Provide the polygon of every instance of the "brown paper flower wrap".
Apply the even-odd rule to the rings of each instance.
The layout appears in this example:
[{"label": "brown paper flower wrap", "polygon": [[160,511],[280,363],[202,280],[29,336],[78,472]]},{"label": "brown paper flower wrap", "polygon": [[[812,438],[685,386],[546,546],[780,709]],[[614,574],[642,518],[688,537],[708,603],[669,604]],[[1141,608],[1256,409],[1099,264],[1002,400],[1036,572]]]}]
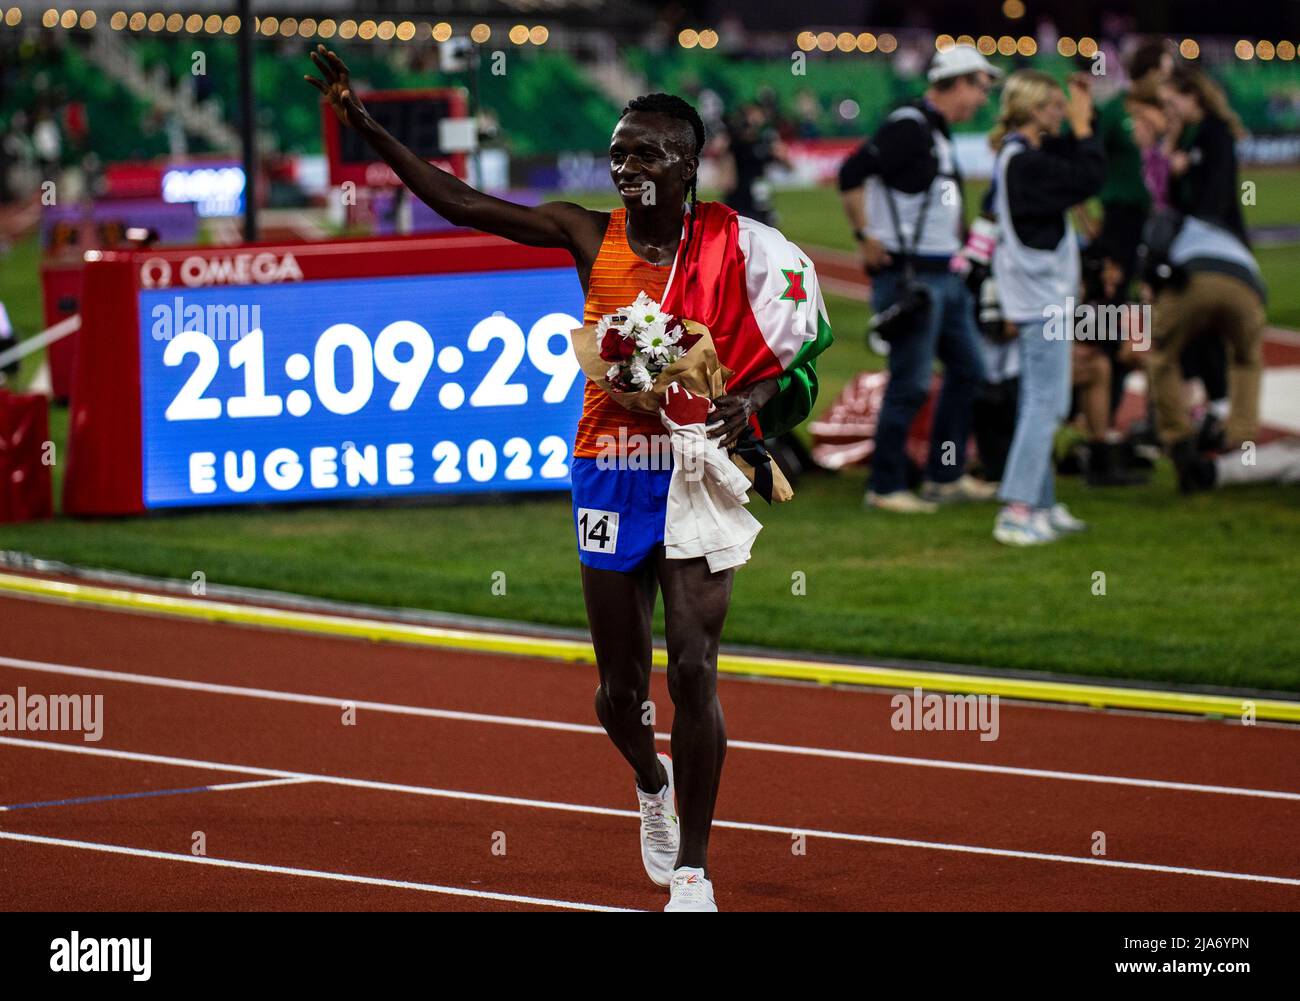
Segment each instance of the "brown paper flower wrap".
[{"label": "brown paper flower wrap", "polygon": [[[726,381],[735,373],[720,362],[710,332],[706,326],[691,320],[681,320],[687,334],[699,337],[682,357],[662,370],[656,378],[652,389],[646,391],[622,392],[611,389],[607,374],[611,364],[601,356],[594,324],[572,330],[571,339],[579,365],[586,376],[622,406],[631,411],[658,415],[669,386],[675,382],[692,393],[713,400],[726,394]],[[783,502],[792,498],[793,490],[775,461],[769,461],[772,481],[770,502]],[[734,464],[754,483],[756,474],[755,467],[734,450],[729,453]]]}]

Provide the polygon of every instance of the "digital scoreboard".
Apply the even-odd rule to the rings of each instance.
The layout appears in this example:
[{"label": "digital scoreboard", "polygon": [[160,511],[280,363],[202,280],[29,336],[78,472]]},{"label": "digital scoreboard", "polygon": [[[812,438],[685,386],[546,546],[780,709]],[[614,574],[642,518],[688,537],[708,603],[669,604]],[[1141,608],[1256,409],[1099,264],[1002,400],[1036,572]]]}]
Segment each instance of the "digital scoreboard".
[{"label": "digital scoreboard", "polygon": [[568,255],[462,231],[438,236],[293,244],[100,253],[86,263],[82,337],[74,380],[64,507],[70,514],[124,513],[171,507],[324,501],[420,494],[568,489],[571,448],[584,382],[568,337],[582,317],[582,292]]}]

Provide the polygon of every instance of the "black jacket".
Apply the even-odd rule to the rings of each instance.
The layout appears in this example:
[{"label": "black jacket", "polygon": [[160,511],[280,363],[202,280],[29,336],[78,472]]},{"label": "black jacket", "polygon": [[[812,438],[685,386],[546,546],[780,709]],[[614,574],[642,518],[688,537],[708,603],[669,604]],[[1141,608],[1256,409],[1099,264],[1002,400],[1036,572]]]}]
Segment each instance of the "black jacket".
[{"label": "black jacket", "polygon": [[912,103],[924,115],[929,127],[925,128],[913,117],[902,117],[885,122],[870,140],[866,141],[843,162],[839,174],[839,188],[841,192],[855,189],[863,185],[869,176],[878,175],[886,186],[906,194],[916,194],[929,189],[937,175],[939,166],[933,146],[932,132],[937,131],[951,140],[951,131],[946,119],[922,100]]},{"label": "black jacket", "polygon": [[1013,226],[1019,241],[1032,249],[1050,250],[1057,246],[1065,234],[1065,213],[1070,207],[1085,201],[1100,191],[1106,176],[1106,159],[1100,139],[1094,135],[1082,140],[1069,136],[1045,138],[1039,150],[1029,147],[1011,159],[1007,167],[1007,198]]},{"label": "black jacket", "polygon": [[1186,215],[1192,215],[1231,231],[1249,247],[1249,242],[1241,209],[1235,139],[1228,124],[1220,118],[1207,114],[1199,124],[1189,145],[1184,148],[1191,162],[1189,170],[1173,182],[1170,193],[1173,206]]}]

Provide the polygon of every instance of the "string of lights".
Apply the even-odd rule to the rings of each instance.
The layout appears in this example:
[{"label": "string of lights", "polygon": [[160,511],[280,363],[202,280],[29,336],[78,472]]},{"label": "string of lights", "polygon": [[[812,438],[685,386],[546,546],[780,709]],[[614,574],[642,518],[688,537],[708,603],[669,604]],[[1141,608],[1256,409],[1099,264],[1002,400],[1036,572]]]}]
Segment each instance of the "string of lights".
[{"label": "string of lights", "polygon": [[[456,32],[451,23],[384,19],[342,19],[269,15],[254,19],[254,33],[264,37],[382,41],[449,41]],[[241,20],[235,15],[170,13],[118,10],[108,17],[106,24],[113,31],[182,35],[237,35]],[[795,36],[795,46],[802,51],[892,54],[899,46],[898,38],[890,33],[803,30]],[[958,45],[973,45],[984,55],[1032,57],[1038,53],[1039,41],[1028,35],[980,35],[940,33],[933,38],[935,50],[944,51]],[[1239,39],[1231,49],[1237,60],[1291,61],[1297,58],[1297,43],[1290,40]],[[41,28],[89,31],[104,25],[96,11],[49,8],[40,15]],[[502,33],[513,45],[545,46],[551,37],[548,26],[516,24]],[[684,28],[677,34],[677,44],[684,49],[714,49],[720,42],[719,32],[712,28]],[[1059,56],[1092,58],[1100,49],[1095,38],[1064,36],[1055,41]],[[477,45],[493,41],[494,27],[481,21],[464,31]],[[0,8],[0,25],[14,29],[23,25],[25,16],[19,7]],[[1177,40],[1179,55],[1193,61],[1201,56],[1201,43],[1190,37]],[[1023,0],[1006,0],[1001,10],[1009,20],[1018,20],[1026,14]]]}]

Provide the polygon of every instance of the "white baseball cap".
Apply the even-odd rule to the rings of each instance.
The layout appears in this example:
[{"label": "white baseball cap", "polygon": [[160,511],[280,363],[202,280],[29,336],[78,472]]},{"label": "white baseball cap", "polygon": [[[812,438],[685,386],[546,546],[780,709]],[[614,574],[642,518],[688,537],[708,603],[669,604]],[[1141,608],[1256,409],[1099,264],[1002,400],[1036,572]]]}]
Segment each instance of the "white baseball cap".
[{"label": "white baseball cap", "polygon": [[932,61],[927,76],[928,81],[933,82],[978,72],[983,72],[995,79],[1002,77],[1003,72],[988,61],[974,46],[962,44],[937,52]]}]

